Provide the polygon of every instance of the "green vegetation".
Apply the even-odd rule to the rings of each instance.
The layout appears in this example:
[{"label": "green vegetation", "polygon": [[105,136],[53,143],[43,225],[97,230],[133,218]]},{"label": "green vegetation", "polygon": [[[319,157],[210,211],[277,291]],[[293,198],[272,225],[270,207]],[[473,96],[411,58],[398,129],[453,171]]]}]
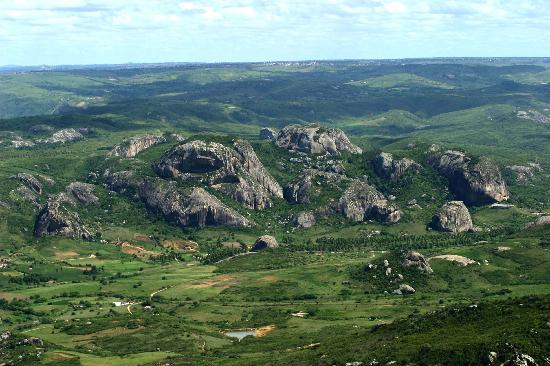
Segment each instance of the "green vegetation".
[{"label": "green vegetation", "polygon": [[[548,355],[550,287],[549,225],[531,226],[532,221],[550,212],[550,135],[548,91],[547,60],[500,60],[495,64],[483,59],[473,61],[429,60],[372,63],[363,61],[277,64],[185,65],[149,68],[99,68],[0,74],[0,332],[11,332],[0,344],[0,363],[13,360],[22,365],[312,365],[340,365],[355,361],[363,362],[467,365],[480,364],[486,352],[497,352],[499,365],[518,352],[527,353],[541,364]],[[133,170],[135,179],[156,176],[152,165],[178,143],[172,132],[191,140],[215,141],[231,147],[234,138],[248,139],[265,168],[283,187],[305,171],[329,160],[341,165],[350,179],[333,182],[325,178],[314,178],[311,203],[291,204],[277,196],[265,210],[251,210],[209,186],[205,188],[222,202],[256,224],[251,228],[211,227],[179,227],[148,210],[132,189],[116,194],[105,186],[104,171]],[[427,164],[428,151],[434,142],[444,149],[460,149],[475,160],[486,155],[498,164],[510,191],[509,208],[470,207],[475,231],[453,235],[434,232],[427,225],[443,203],[456,198],[448,189],[449,181]],[[311,122],[344,130],[364,154],[319,158],[290,152],[258,137],[259,128]],[[88,205],[64,203],[92,233],[90,241],[59,236],[37,237],[32,234],[39,210],[52,197],[74,182],[89,182],[100,202]],[[352,222],[334,210],[351,179],[366,179],[403,211],[401,221],[392,225],[374,221]],[[168,139],[130,158],[107,158],[108,151],[127,137],[162,133]],[[376,174],[372,161],[381,151],[393,153],[395,159],[410,158],[419,164],[394,181]],[[89,128],[83,140],[48,145],[39,141],[61,129]],[[429,261],[433,274],[404,265],[403,256],[410,250],[417,250]],[[28,192],[13,176],[19,173],[33,174],[42,185],[42,193]],[[250,253],[254,241],[265,233],[276,237],[281,247]],[[295,228],[294,218],[301,211],[316,212],[316,225],[306,229]],[[257,330],[257,336],[238,341],[223,334],[229,330]],[[400,295],[394,293],[401,283],[414,287],[415,293]],[[511,166],[532,167],[525,181]],[[12,141],[31,140],[35,146],[15,148]],[[450,255],[473,261],[468,266],[448,260]],[[185,189],[197,184],[181,178],[176,186]],[[519,113],[534,110],[536,115]],[[384,260],[392,270],[388,275]]]}]

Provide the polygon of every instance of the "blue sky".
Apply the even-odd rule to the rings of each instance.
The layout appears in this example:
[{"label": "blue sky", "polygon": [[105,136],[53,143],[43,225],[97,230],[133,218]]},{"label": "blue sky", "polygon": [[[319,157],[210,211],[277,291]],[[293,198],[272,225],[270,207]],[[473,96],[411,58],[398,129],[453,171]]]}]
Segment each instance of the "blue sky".
[{"label": "blue sky", "polygon": [[550,1],[546,0],[318,0],[189,0],[0,0],[0,65],[74,64],[183,61],[204,62],[327,59],[477,56],[550,56]]}]

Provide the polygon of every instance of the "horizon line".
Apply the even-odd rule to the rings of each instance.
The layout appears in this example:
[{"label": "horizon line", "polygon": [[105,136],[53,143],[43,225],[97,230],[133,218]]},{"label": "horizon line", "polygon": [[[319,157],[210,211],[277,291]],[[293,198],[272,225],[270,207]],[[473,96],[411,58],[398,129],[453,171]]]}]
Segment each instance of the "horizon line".
[{"label": "horizon line", "polygon": [[239,61],[169,61],[149,62],[129,61],[121,63],[93,63],[89,64],[83,63],[51,64],[6,64],[0,65],[0,69],[5,68],[26,68],[55,67],[75,67],[98,66],[117,66],[140,65],[212,65],[235,64],[251,64],[274,63],[289,63],[312,62],[340,62],[363,61],[393,61],[416,60],[432,60],[473,59],[496,59],[500,60],[509,59],[550,59],[550,56],[436,56],[432,57],[411,57],[389,58],[345,58],[341,59],[321,58],[317,59],[275,60]]}]

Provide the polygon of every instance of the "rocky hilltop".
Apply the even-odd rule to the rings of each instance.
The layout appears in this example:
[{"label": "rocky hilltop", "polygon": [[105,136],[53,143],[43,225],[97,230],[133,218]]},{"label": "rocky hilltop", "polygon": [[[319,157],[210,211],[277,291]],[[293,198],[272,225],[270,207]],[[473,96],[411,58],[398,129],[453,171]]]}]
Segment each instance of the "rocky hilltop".
[{"label": "rocky hilltop", "polygon": [[473,230],[473,225],[471,217],[467,208],[462,201],[451,201],[442,206],[438,213],[433,217],[431,225],[435,230],[454,233],[469,231]]},{"label": "rocky hilltop", "polygon": [[277,135],[275,139],[275,144],[288,150],[304,152],[310,154],[323,154],[340,155],[341,152],[348,152],[354,154],[358,154],[362,153],[362,149],[353,144],[342,130],[334,128],[330,128],[315,126],[289,125],[282,129]]},{"label": "rocky hilltop", "polygon": [[133,196],[144,203],[147,209],[182,227],[197,227],[225,225],[239,227],[248,227],[254,224],[234,210],[225,206],[222,202],[202,188],[183,189],[178,187],[176,183],[157,178],[149,178],[145,179],[137,178],[131,171],[123,171],[115,172],[105,171],[104,180],[107,187],[116,192]]},{"label": "rocky hilltop", "polygon": [[348,219],[359,222],[371,219],[389,223],[395,223],[399,221],[401,216],[401,211],[395,206],[390,204],[388,200],[376,188],[361,180],[355,180],[350,185],[338,202],[339,211]]},{"label": "rocky hilltop", "polygon": [[128,157],[126,158],[135,157],[139,153],[143,151],[156,144],[161,143],[167,141],[163,136],[153,135],[145,135],[143,136],[136,136],[131,138],[124,141],[120,144],[115,146],[108,154],[109,156]]},{"label": "rocky hilltop", "polygon": [[449,150],[442,153],[436,153],[429,157],[428,162],[443,175],[449,179],[450,187],[454,194],[467,205],[480,205],[504,201],[509,198],[509,194],[508,189],[497,165],[490,159],[482,157],[475,161],[464,153],[457,151]]},{"label": "rocky hilltop", "polygon": [[213,142],[208,143],[198,140],[174,147],[166,153],[159,162],[154,165],[154,169],[160,177],[200,183],[205,184],[228,195],[244,206],[255,209],[263,209],[272,206],[271,196],[283,198],[283,192],[281,187],[265,168],[256,155],[252,147],[248,142],[240,140],[235,141],[232,147],[228,147],[219,143]]},{"label": "rocky hilltop", "polygon": [[415,161],[407,158],[399,159],[394,159],[393,155],[389,153],[382,152],[377,155],[373,161],[373,164],[375,171],[379,176],[390,179],[397,179],[401,177],[411,167],[416,165]]},{"label": "rocky hilltop", "polygon": [[198,227],[222,225],[241,227],[247,227],[252,225],[251,222],[235,211],[225,206],[215,197],[210,194],[202,188],[193,188],[187,191],[178,188],[175,182],[168,182],[158,179],[148,180],[143,182],[139,187],[138,194],[148,209],[158,213],[168,221],[173,222],[182,227]]},{"label": "rocky hilltop", "polygon": [[99,200],[93,193],[93,186],[88,184],[77,182],[73,182],[66,187],[65,191],[59,193],[49,198],[47,202],[40,211],[37,218],[34,229],[35,236],[48,236],[59,235],[74,238],[89,239],[93,236],[88,229],[83,225],[79,216],[75,209],[78,204],[96,204]]}]

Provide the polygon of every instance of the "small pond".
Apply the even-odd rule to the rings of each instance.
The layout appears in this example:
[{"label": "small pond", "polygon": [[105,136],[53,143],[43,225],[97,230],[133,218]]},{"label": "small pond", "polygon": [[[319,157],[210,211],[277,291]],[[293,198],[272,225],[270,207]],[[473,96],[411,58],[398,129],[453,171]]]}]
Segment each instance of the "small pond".
[{"label": "small pond", "polygon": [[243,330],[239,331],[231,331],[224,333],[227,336],[233,338],[237,338],[239,342],[244,338],[248,336],[256,336],[256,331],[254,330]]}]

